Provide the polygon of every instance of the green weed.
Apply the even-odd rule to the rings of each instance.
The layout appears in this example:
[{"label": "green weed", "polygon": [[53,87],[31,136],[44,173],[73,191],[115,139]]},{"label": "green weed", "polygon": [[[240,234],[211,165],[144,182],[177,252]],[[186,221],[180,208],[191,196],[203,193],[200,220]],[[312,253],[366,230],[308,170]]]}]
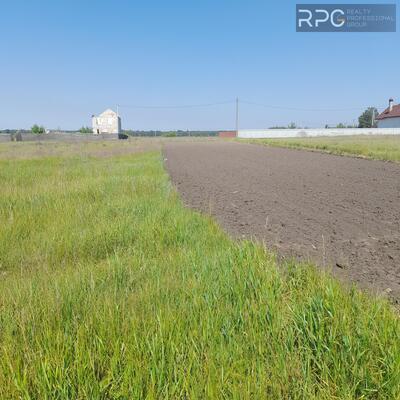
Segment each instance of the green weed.
[{"label": "green weed", "polygon": [[355,289],[345,289],[333,279],[306,265],[278,266],[273,256],[251,241],[236,242],[227,237],[211,219],[183,207],[164,171],[160,152],[100,158],[67,155],[50,158],[0,161],[1,186],[0,211],[0,399],[134,399],[138,398],[321,399],[400,399],[400,325],[398,317],[385,301],[367,296]]}]

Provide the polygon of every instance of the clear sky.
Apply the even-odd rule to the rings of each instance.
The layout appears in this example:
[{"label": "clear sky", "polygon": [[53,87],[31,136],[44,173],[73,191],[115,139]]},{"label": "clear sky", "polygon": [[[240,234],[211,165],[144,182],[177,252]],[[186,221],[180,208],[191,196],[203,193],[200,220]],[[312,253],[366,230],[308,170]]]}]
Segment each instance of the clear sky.
[{"label": "clear sky", "polygon": [[[233,101],[237,97],[244,101],[306,110],[294,110],[262,107],[252,104],[240,104],[240,128],[263,128],[295,122],[300,125],[314,127],[356,120],[363,106],[374,105],[381,111],[391,96],[400,103],[400,26],[397,33],[295,33],[295,1],[237,0],[203,0],[199,1],[153,0],[78,1],[74,0],[26,1],[14,0],[1,3],[0,44],[1,56],[0,69],[0,128],[29,128],[34,122],[50,128],[74,129],[90,123],[90,117],[109,107],[116,109],[116,104],[154,106],[186,105]],[[235,107],[232,103],[200,108],[120,108],[123,128],[140,129],[232,129],[235,124]],[[374,0],[373,4],[394,2]]]}]

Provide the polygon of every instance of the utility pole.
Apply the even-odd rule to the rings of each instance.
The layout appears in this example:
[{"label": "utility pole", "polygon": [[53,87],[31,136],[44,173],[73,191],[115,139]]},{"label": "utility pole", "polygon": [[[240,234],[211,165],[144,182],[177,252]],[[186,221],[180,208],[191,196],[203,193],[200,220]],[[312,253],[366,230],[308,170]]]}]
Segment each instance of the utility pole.
[{"label": "utility pole", "polygon": [[236,101],[236,136],[238,136],[239,126],[239,100],[237,96]]},{"label": "utility pole", "polygon": [[118,136],[121,132],[122,134],[122,129],[120,128],[121,124],[120,125],[119,110],[119,106],[117,103],[116,107],[117,111],[117,128]]},{"label": "utility pole", "polygon": [[372,123],[371,128],[375,127],[374,126],[375,120],[375,111],[376,110],[372,109],[372,114],[371,119],[372,117]]}]

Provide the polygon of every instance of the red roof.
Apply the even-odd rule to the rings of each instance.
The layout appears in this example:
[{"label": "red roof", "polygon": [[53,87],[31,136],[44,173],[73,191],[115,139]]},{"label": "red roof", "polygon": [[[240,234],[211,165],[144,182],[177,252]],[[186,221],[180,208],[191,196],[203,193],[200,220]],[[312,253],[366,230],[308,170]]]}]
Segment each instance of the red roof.
[{"label": "red roof", "polygon": [[379,120],[385,119],[387,118],[400,117],[400,104],[398,105],[393,105],[392,111],[390,113],[388,108],[380,114],[378,115],[376,119]]}]

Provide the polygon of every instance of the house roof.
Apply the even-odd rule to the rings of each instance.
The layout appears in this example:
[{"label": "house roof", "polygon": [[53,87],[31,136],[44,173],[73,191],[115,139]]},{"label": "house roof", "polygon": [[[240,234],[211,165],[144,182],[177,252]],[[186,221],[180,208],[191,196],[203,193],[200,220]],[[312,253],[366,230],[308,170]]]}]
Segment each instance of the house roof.
[{"label": "house roof", "polygon": [[111,109],[107,109],[100,114],[98,115],[102,117],[103,116],[115,115],[116,117],[117,113]]},{"label": "house roof", "polygon": [[389,106],[387,109],[377,116],[376,120],[380,120],[388,118],[400,117],[400,104],[398,105],[393,105],[392,111],[390,113],[389,108]]}]

